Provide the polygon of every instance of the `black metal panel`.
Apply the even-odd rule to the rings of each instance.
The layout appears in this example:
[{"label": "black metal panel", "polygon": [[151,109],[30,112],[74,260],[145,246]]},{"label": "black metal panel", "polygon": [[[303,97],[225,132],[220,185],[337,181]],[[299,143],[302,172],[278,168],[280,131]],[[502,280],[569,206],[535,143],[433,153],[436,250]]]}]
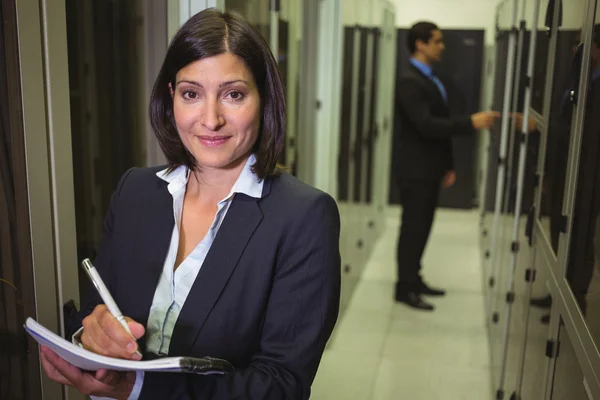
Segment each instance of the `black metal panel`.
[{"label": "black metal panel", "polygon": [[371,101],[369,113],[369,125],[367,135],[366,149],[367,153],[367,180],[366,199],[367,203],[371,203],[373,195],[373,183],[375,179],[373,175],[374,171],[374,156],[375,146],[379,128],[376,123],[376,116],[378,92],[378,86],[379,52],[380,36],[379,31],[373,30],[374,35],[373,42],[372,74],[371,79],[371,85],[372,89],[371,96]]},{"label": "black metal panel", "polygon": [[364,121],[367,116],[364,114],[365,104],[365,89],[367,78],[366,70],[367,64],[367,40],[369,33],[369,28],[360,27],[360,38],[359,61],[359,70],[357,112],[355,123],[356,125],[356,134],[353,151],[354,167],[354,187],[353,185],[354,193],[350,195],[354,202],[360,202],[360,198],[362,189],[362,156],[363,148],[362,143],[366,136],[363,130]]},{"label": "black metal panel", "polygon": [[569,91],[573,83],[574,72],[573,68],[574,50],[580,38],[579,30],[563,30],[558,34],[553,76],[553,86],[550,101],[549,123],[546,134],[546,151],[544,165],[544,173],[542,181],[542,199],[540,211],[540,216],[550,216],[553,210],[562,211],[562,194],[564,187],[568,146],[568,131],[570,130],[572,105],[568,100]]},{"label": "black metal panel", "polygon": [[[490,130],[490,135],[489,146],[487,150],[488,158],[488,164],[486,180],[486,190],[483,201],[486,211],[494,211],[494,206],[496,193],[497,177],[497,171],[502,161],[499,156],[500,142],[500,124],[495,124]],[[497,34],[495,49],[496,51],[494,59],[495,61],[495,70],[492,106],[493,109],[502,110],[507,69],[506,59],[508,51],[508,31],[502,31]]]},{"label": "black metal panel", "polygon": [[[451,115],[468,115],[479,111],[483,66],[484,30],[451,30],[444,32],[444,39],[446,46],[445,54],[441,62],[436,67],[436,73],[445,83],[448,95],[451,100],[449,104]],[[456,184],[450,188],[441,191],[440,202],[440,207],[463,208],[471,208],[476,194],[476,176],[477,146],[478,138],[474,135],[460,135],[452,138],[453,145],[454,165],[457,176]]]},{"label": "black metal panel", "polygon": [[340,201],[349,201],[349,195],[348,191],[350,155],[350,132],[353,121],[350,120],[351,110],[353,81],[352,83],[353,69],[354,27],[344,27],[344,34],[343,65],[340,123],[340,146],[338,158],[338,197]]},{"label": "black metal panel", "polygon": [[545,84],[547,65],[548,67],[549,50],[550,36],[548,32],[542,31],[538,31],[537,36],[536,50],[533,79],[534,79],[531,101],[532,108],[541,114],[543,113],[543,104],[546,84]]},{"label": "black metal panel", "polygon": [[[278,23],[278,39],[279,47],[276,55],[280,72],[286,93],[286,99],[290,89],[287,85],[287,82],[289,70],[289,60],[288,56],[289,52],[289,22],[279,18]],[[287,158],[287,141],[284,141],[284,145],[278,162],[286,166]]]},{"label": "black metal panel", "polygon": [[16,4],[14,0],[7,0],[0,3],[0,279],[0,399],[41,399],[41,384],[38,352],[27,350],[37,348],[33,339],[27,336],[22,327],[27,316],[36,317],[32,254],[31,249],[30,224],[25,152],[25,137],[24,133],[18,46]]},{"label": "black metal panel", "polygon": [[552,399],[588,399],[589,397],[585,387],[585,377],[580,365],[585,361],[578,359],[570,337],[567,330],[564,326],[564,322],[561,318],[561,324],[558,339],[556,343],[557,348],[555,353],[556,361],[553,378],[551,385],[552,395]]},{"label": "black metal panel", "polygon": [[[400,124],[395,120],[393,126],[392,142],[391,169],[390,174],[388,202],[390,204],[400,204],[400,194],[398,184],[398,178],[397,174],[398,168],[398,157],[394,156],[398,153],[400,132],[399,134]],[[411,55],[410,54],[406,44],[407,40],[407,29],[397,29],[397,35],[396,82],[399,82],[408,65],[408,61]],[[396,118],[396,113],[394,113],[394,118]],[[395,104],[397,102],[395,96]]]},{"label": "black metal panel", "polygon": [[[486,192],[483,199],[486,211],[494,211],[498,168],[500,164],[499,160],[501,133],[501,124],[495,124],[490,130],[490,146],[488,152],[488,163]],[[529,134],[526,152],[526,161],[521,208],[524,214],[529,210],[534,200],[535,180],[538,158],[540,137],[538,132],[533,132]],[[506,78],[506,59],[508,51],[509,37],[509,31],[501,31],[497,38],[496,47],[496,70],[493,103],[491,107],[495,110],[502,111],[504,100],[504,94]],[[509,138],[512,137],[513,147],[506,150],[512,153],[512,162],[507,167],[504,184],[505,190],[503,194],[502,207],[505,208],[504,199],[508,197],[508,204],[505,209],[509,212],[514,212],[517,187],[517,178],[518,162],[521,143],[520,131],[509,131]],[[517,95],[517,111],[523,112],[523,100],[528,78],[526,74],[527,68],[527,57],[530,39],[530,33],[526,32],[524,36],[521,64],[521,78],[518,92],[514,93],[510,100],[511,104]]]}]

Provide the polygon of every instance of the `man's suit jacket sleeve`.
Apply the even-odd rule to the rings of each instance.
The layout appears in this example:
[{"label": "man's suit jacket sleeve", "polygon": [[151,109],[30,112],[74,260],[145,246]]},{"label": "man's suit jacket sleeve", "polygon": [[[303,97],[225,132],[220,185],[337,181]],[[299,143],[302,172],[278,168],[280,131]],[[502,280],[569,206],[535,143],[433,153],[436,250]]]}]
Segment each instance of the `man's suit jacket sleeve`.
[{"label": "man's suit jacket sleeve", "polygon": [[[340,221],[336,203],[329,195],[321,194],[307,201],[304,209],[299,211],[290,225],[287,236],[281,241],[278,261],[261,333],[260,345],[248,366],[224,376],[201,376],[185,374],[146,373],[140,399],[176,399],[180,400],[203,399],[270,399],[277,400],[309,399],[310,388],[327,341],[331,334],[338,316],[340,289],[340,264],[339,243]],[[273,245],[276,246],[280,238],[273,238]]]},{"label": "man's suit jacket sleeve", "polygon": [[431,105],[420,83],[414,79],[408,78],[404,78],[399,83],[397,92],[400,111],[410,122],[416,131],[424,137],[445,138],[455,135],[472,133],[474,130],[470,116],[452,117],[437,117],[432,115],[431,110]]},{"label": "man's suit jacket sleeve", "polygon": [[448,160],[447,165],[447,171],[453,171],[454,169],[454,163],[453,146],[451,141],[449,139],[448,141],[448,145],[447,156]]}]

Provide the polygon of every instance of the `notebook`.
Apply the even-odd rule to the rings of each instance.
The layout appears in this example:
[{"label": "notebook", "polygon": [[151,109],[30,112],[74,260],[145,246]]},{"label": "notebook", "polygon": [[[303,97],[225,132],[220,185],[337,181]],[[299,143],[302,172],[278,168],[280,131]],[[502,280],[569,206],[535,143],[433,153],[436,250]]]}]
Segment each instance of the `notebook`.
[{"label": "notebook", "polygon": [[197,358],[189,357],[171,357],[155,359],[150,361],[139,361],[127,360],[102,356],[84,349],[60,337],[31,318],[28,318],[24,326],[26,331],[40,344],[48,347],[66,361],[84,370],[91,371],[102,369],[107,369],[121,371],[145,371],[201,374],[205,375],[212,374],[225,374],[234,370],[233,366],[228,361],[216,358],[208,357]]}]

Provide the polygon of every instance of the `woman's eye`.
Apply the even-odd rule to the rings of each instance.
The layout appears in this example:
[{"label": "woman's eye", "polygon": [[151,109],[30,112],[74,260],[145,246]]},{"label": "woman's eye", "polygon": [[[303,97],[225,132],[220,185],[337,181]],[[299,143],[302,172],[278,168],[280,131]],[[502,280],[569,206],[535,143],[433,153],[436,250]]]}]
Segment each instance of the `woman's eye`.
[{"label": "woman's eye", "polygon": [[244,96],[244,94],[238,91],[233,91],[229,93],[228,96],[230,98],[234,101],[239,101],[243,100]]},{"label": "woman's eye", "polygon": [[186,90],[188,91],[184,91],[183,94],[184,99],[188,100],[192,100],[197,98],[198,96],[196,95],[198,94],[193,91],[192,91]]}]

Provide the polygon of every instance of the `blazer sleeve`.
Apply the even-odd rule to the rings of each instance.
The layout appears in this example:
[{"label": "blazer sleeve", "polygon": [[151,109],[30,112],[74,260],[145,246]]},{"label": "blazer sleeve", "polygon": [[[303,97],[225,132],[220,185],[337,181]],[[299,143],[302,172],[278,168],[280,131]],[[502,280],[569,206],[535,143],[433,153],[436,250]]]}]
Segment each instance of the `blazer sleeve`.
[{"label": "blazer sleeve", "polygon": [[422,87],[416,79],[404,78],[399,83],[397,94],[398,103],[399,110],[410,123],[418,133],[424,137],[443,138],[449,137],[455,135],[471,133],[474,131],[470,116],[450,117],[438,117],[431,114],[431,106]]},{"label": "blazer sleeve", "polygon": [[448,138],[447,143],[447,152],[446,150],[447,156],[447,162],[446,171],[450,171],[454,170],[454,161],[453,146],[452,142],[450,138]]},{"label": "blazer sleeve", "polygon": [[306,203],[304,209],[299,211],[281,246],[261,334],[260,345],[248,366],[223,376],[203,376],[183,374],[146,373],[140,399],[225,399],[280,400],[309,399],[311,386],[327,341],[331,334],[338,316],[340,294],[341,264],[339,249],[340,220],[336,203],[329,195],[321,194]]},{"label": "blazer sleeve", "polygon": [[[120,178],[116,189],[111,198],[109,208],[104,220],[104,228],[102,240],[100,248],[94,261],[94,266],[107,286],[111,291],[110,276],[112,245],[112,237],[115,211],[117,207],[119,197],[126,180],[135,168],[131,168]],[[66,321],[66,336],[69,340],[82,326],[83,319],[93,312],[94,308],[103,302],[96,289],[90,285],[88,292],[81,304],[80,311],[75,314]]]}]

